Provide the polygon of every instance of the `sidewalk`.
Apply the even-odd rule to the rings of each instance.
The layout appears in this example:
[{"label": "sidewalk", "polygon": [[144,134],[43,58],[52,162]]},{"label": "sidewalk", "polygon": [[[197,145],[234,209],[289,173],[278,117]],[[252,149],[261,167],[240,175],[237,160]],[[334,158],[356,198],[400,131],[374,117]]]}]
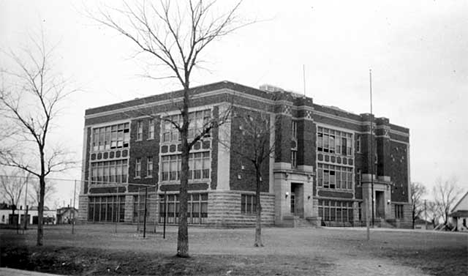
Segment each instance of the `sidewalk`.
[{"label": "sidewalk", "polygon": [[15,269],[10,268],[0,267],[0,276],[56,276],[59,274],[51,274],[38,272],[30,271]]}]

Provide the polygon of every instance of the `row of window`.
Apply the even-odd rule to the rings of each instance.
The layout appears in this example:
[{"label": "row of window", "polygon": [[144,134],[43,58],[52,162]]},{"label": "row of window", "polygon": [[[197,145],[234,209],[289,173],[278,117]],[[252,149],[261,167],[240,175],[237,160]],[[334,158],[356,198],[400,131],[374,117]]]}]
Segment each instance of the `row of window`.
[{"label": "row of window", "polygon": [[349,167],[330,165],[318,163],[317,174],[317,183],[318,187],[321,187],[329,189],[353,189],[353,169]]},{"label": "row of window", "polygon": [[125,214],[125,196],[105,196],[101,197],[89,197],[88,208],[88,222],[124,222]]},{"label": "row of window", "polygon": [[[210,179],[210,172],[211,162],[209,152],[199,152],[197,153],[190,153],[189,158],[189,172],[188,179]],[[181,160],[181,155],[167,155],[162,157],[161,163],[162,163],[161,177],[162,181],[180,180]]]},{"label": "row of window", "polygon": [[[207,109],[208,110],[197,111],[189,113],[189,129],[188,138],[192,140],[195,136],[200,134],[208,124],[211,118],[211,110]],[[167,117],[163,120],[162,135],[162,142],[176,142],[180,140],[179,133],[178,129],[174,125],[174,123],[180,126],[182,123],[182,117],[179,113],[179,115],[174,115]],[[207,137],[211,134],[209,133],[204,136]]]},{"label": "row of window", "polygon": [[321,152],[332,153],[345,156],[352,156],[352,148],[353,134],[321,127],[318,127],[317,142],[317,150]]},{"label": "row of window", "polygon": [[100,151],[119,148],[125,148],[129,146],[130,136],[130,132],[129,123],[124,123],[122,124],[118,124],[110,126],[102,127],[93,129],[93,139],[92,137],[93,145],[93,151]]},{"label": "row of window", "polygon": [[115,161],[109,161],[97,162],[91,163],[91,179],[93,184],[100,183],[127,183],[127,173],[128,169],[127,160],[117,160]]},{"label": "row of window", "polygon": [[[147,139],[154,139],[155,133],[155,121],[154,119],[150,119],[148,122],[148,135]],[[143,138],[143,123],[142,121],[138,121],[137,124],[137,135],[136,140],[141,141]]]},{"label": "row of window", "polygon": [[354,218],[353,211],[353,203],[344,201],[324,200],[319,200],[319,215],[323,221],[346,222],[353,222]]},{"label": "row of window", "polygon": [[[188,209],[187,213],[188,223],[195,224],[200,224],[205,223],[205,221],[208,216],[208,193],[201,193],[199,194],[195,193],[193,194],[189,194],[188,203]],[[165,195],[160,195],[160,199],[159,210],[160,214],[159,219],[159,223],[164,222],[164,218],[166,217],[166,222],[170,224],[178,223],[179,211],[180,208],[179,195],[167,195],[165,199]]]}]

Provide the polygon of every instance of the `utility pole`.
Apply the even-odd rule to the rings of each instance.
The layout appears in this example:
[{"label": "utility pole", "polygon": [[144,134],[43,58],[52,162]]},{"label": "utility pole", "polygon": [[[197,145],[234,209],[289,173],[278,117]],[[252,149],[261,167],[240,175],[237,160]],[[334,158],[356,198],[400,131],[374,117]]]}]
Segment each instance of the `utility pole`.
[{"label": "utility pole", "polygon": [[371,203],[372,209],[371,213],[372,217],[372,227],[374,227],[374,175],[374,149],[373,141],[374,139],[373,118],[372,97],[372,72],[370,68],[369,70],[370,86],[370,116],[371,114],[370,129],[371,133],[370,134],[370,149],[371,177]]},{"label": "utility pole", "polygon": [[427,201],[425,198],[424,202],[425,216],[425,220],[424,218],[425,222],[425,230],[427,230],[427,207],[426,203],[427,205]]},{"label": "utility pole", "polygon": [[26,210],[25,208],[24,223],[24,227],[23,232],[24,234],[24,230],[27,230],[28,216],[28,207],[27,202],[28,190],[29,176],[26,180],[26,184],[25,197],[25,206]]},{"label": "utility pole", "polygon": [[167,191],[165,191],[164,194],[164,213],[163,230],[163,239],[165,239],[166,229],[166,222],[167,212],[166,208],[168,207],[166,207],[167,201]]},{"label": "utility pole", "polygon": [[75,217],[75,206],[76,190],[76,179],[74,182],[73,204],[72,209],[71,208],[73,218],[72,219],[72,234],[74,234]]},{"label": "utility pole", "polygon": [[147,217],[146,219],[147,215],[147,202],[148,192],[148,188],[146,185],[145,190],[145,196],[144,209],[143,230],[143,238],[147,237],[146,236],[146,229]]}]

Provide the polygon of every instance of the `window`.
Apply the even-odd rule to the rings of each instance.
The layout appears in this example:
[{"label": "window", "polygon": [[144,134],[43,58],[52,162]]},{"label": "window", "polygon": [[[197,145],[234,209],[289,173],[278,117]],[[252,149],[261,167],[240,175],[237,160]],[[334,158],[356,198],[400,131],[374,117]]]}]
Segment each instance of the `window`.
[{"label": "window", "polygon": [[121,148],[125,148],[129,146],[130,135],[129,134],[129,123],[125,123],[119,124],[104,127],[94,128],[92,132],[92,151],[102,151],[112,149]]},{"label": "window", "polygon": [[398,219],[402,219],[404,218],[403,205],[401,204],[395,204],[395,218]]},{"label": "window", "polygon": [[145,210],[145,199],[146,201],[146,218],[149,218],[151,210],[150,205],[150,203],[151,199],[149,195],[147,199],[144,194],[141,194],[133,196],[133,222],[136,223],[142,223],[144,222]]},{"label": "window", "polygon": [[291,166],[292,168],[296,168],[297,166],[297,150],[291,150]]},{"label": "window", "polygon": [[356,179],[357,177],[357,186],[361,186],[362,184],[362,172],[359,168],[357,171]]},{"label": "window", "polygon": [[138,121],[137,124],[137,136],[136,140],[142,140],[143,132],[143,126],[141,121]]},{"label": "window", "polygon": [[256,214],[256,195],[244,194],[242,194],[241,197],[241,213],[243,214],[247,214],[252,215]]},{"label": "window", "polygon": [[322,219],[322,221],[345,222],[353,222],[354,218],[353,209],[353,202],[344,201],[324,200],[319,200],[319,215]]},{"label": "window", "polygon": [[153,175],[153,157],[147,157],[147,172],[146,177],[151,178]]},{"label": "window", "polygon": [[[188,210],[187,215],[188,223],[193,224],[204,224],[208,215],[208,193],[194,193],[189,195],[188,202]],[[167,223],[172,224],[178,223],[179,207],[179,195],[175,194],[165,196],[160,194],[159,205],[159,222],[164,222],[164,218],[166,215]]]},{"label": "window", "polygon": [[291,124],[291,137],[293,140],[297,140],[297,121],[292,121]]},{"label": "window", "polygon": [[357,153],[361,153],[361,136],[358,136],[356,139],[356,151]]},{"label": "window", "polygon": [[88,222],[124,222],[125,216],[125,196],[105,196],[101,197],[89,197],[88,206]]},{"label": "window", "polygon": [[150,119],[148,125],[148,139],[154,139],[155,126],[154,121],[153,119]]},{"label": "window", "polygon": [[141,158],[137,158],[135,162],[136,162],[135,167],[135,178],[140,178],[141,176]]},{"label": "window", "polygon": [[318,163],[317,172],[317,181],[318,187],[322,187],[328,189],[353,189],[353,170],[351,167],[347,167],[331,165],[326,164]]},{"label": "window", "polygon": [[97,184],[120,183],[127,183],[127,160],[114,160],[116,161],[111,161],[97,162],[91,163],[91,176],[92,184]]},{"label": "window", "polygon": [[[190,153],[189,158],[189,174],[188,176],[189,180],[196,180],[209,179],[210,177],[211,160],[210,157],[209,152],[198,152],[194,153]],[[161,181],[175,181],[180,179],[181,161],[181,155],[165,155],[167,156],[162,156],[161,161],[162,165],[161,172]]]},{"label": "window", "polygon": [[352,156],[352,134],[336,130],[326,128],[322,127],[318,127],[317,136],[317,149],[319,152],[332,153],[338,155],[348,156]]},{"label": "window", "polygon": [[[188,138],[192,139],[201,134],[205,128],[209,124],[211,117],[211,110],[207,109],[208,110],[204,110],[192,112],[189,113],[189,127]],[[178,129],[173,124],[179,125],[182,123],[182,119],[181,115],[172,115],[164,118],[162,125],[162,142],[177,142],[180,138]],[[207,133],[204,137],[210,137],[211,133]]]}]

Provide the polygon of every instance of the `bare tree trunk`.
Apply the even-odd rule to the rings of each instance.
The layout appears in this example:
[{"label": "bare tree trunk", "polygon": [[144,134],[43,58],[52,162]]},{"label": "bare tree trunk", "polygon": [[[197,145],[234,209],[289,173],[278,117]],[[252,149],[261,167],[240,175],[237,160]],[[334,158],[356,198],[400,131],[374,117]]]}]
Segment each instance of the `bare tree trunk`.
[{"label": "bare tree trunk", "polygon": [[181,183],[180,185],[179,204],[179,221],[177,249],[177,256],[186,258],[189,257],[188,225],[187,217],[188,201],[188,182],[189,160],[189,155],[190,147],[188,141],[189,113],[188,111],[190,98],[189,97],[189,85],[187,80],[184,89],[184,94],[182,116],[183,124],[180,131],[182,147],[180,179]]},{"label": "bare tree trunk", "polygon": [[43,216],[44,210],[45,188],[46,184],[45,179],[45,164],[44,151],[45,141],[44,139],[42,146],[39,147],[41,167],[41,172],[39,176],[39,184],[40,186],[38,210],[38,218],[37,239],[37,246],[42,246],[43,244]]},{"label": "bare tree trunk", "polygon": [[259,171],[260,169],[258,166],[256,169],[256,220],[255,241],[254,246],[257,247],[263,247],[262,239],[261,234],[261,213],[262,209],[261,204],[261,199],[260,195],[261,191],[261,180],[260,182],[261,176]]},{"label": "bare tree trunk", "polygon": [[38,216],[37,237],[37,246],[42,246],[43,244],[43,220],[44,206],[45,186],[45,177],[41,175],[39,179],[40,183],[40,196],[38,210]]}]

